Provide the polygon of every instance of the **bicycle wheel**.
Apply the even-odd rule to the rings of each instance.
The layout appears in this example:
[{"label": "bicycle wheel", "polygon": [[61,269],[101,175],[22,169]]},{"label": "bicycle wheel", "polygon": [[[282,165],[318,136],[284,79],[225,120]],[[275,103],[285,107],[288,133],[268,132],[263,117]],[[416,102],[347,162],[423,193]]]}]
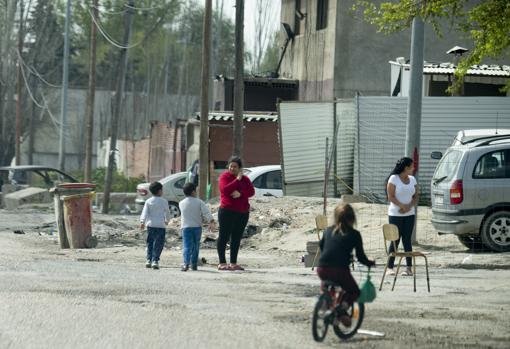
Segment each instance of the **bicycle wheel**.
[{"label": "bicycle wheel", "polygon": [[348,327],[344,326],[341,322],[337,321],[333,322],[333,328],[335,333],[339,338],[343,339],[347,339],[355,335],[357,331],[360,327],[362,323],[364,315],[364,303],[358,303],[356,302],[348,309],[347,314],[351,319],[351,325]]},{"label": "bicycle wheel", "polygon": [[312,323],[312,333],[314,340],[318,342],[322,342],[326,336],[330,320],[331,312],[331,305],[332,303],[331,298],[328,293],[323,293],[325,294],[320,295],[315,306],[313,314]]}]

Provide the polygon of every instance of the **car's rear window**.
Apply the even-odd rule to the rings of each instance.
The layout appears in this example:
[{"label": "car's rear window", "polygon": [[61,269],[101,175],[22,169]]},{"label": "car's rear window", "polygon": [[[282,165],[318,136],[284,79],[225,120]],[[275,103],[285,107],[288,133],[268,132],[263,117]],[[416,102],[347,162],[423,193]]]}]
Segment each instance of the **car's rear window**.
[{"label": "car's rear window", "polygon": [[448,179],[452,177],[456,172],[458,168],[462,154],[462,152],[457,150],[449,150],[440,161],[436,169],[433,180],[437,180],[441,178]]}]

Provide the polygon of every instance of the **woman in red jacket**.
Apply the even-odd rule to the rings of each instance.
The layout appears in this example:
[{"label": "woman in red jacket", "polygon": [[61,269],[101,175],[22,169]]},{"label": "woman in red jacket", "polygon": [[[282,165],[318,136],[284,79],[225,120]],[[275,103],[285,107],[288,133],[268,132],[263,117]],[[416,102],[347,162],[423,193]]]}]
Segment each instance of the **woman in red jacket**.
[{"label": "woman in red jacket", "polygon": [[[219,237],[217,243],[217,250],[219,258],[218,270],[244,270],[241,266],[237,264],[237,257],[240,245],[240,242],[249,218],[249,211],[250,209],[249,200],[255,193],[253,185],[248,177],[243,175],[242,168],[242,160],[238,157],[231,157],[228,162],[228,170],[221,174],[219,178],[220,202],[220,207],[218,211],[219,233]],[[230,264],[226,263],[225,251],[227,243],[230,239]]]}]

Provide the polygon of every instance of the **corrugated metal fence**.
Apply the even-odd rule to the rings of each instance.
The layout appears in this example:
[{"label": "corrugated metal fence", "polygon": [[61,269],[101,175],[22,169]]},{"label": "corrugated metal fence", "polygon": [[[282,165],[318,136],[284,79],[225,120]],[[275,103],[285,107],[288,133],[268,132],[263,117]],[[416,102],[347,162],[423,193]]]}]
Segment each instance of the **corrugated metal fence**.
[{"label": "corrugated metal fence", "polygon": [[[360,97],[356,99],[316,103],[285,102],[280,104],[280,140],[282,147],[282,157],[286,195],[309,196],[322,196],[323,188],[325,141],[326,137],[333,138],[333,127],[335,118],[340,124],[337,146],[337,169],[336,174],[338,194],[351,193],[351,186],[355,193],[361,193],[374,202],[385,202],[385,181],[397,160],[404,156],[406,124],[407,97]],[[465,129],[510,128],[510,98],[498,97],[423,97],[419,182],[424,200],[429,200],[429,184],[438,161],[430,158],[431,151],[445,151],[451,144],[458,131]],[[333,179],[336,175],[332,174],[328,195],[333,195]]]}]

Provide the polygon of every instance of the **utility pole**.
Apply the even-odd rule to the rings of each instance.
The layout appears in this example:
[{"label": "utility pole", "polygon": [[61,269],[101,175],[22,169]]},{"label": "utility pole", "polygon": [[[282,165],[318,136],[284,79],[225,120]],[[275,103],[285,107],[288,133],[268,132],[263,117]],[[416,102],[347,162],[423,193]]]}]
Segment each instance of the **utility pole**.
[{"label": "utility pole", "polygon": [[65,170],[65,133],[67,108],[68,76],[69,54],[69,29],[71,17],[71,0],[67,0],[65,22],[64,45],[63,74],[61,104],[60,128],[59,137],[59,169],[63,171]]},{"label": "utility pole", "polygon": [[[406,140],[405,155],[413,159],[415,170],[414,176],[418,179],[419,167],[419,150],[420,144],[421,126],[423,83],[423,63],[424,41],[424,24],[422,19],[417,15],[413,20],[412,26],[411,49],[411,66],[408,105],[407,112],[406,135]],[[416,221],[412,236],[412,241],[416,242]],[[417,219],[417,211],[415,216]]]},{"label": "utility pole", "polygon": [[132,17],[134,12],[135,0],[129,0],[125,16],[124,27],[124,35],[122,43],[123,47],[120,48],[119,65],[119,70],[117,76],[117,82],[114,106],[114,111],[111,123],[110,146],[108,155],[108,164],[105,181],[102,213],[108,213],[110,200],[110,193],[112,184],[113,172],[115,165],[115,158],[118,128],[118,122],[120,113],[122,98],[125,82],[128,59],[127,53],[132,23]]},{"label": "utility pole", "polygon": [[94,112],[96,81],[96,52],[97,30],[95,22],[98,18],[99,13],[98,8],[98,0],[93,0],[93,5],[92,12],[93,20],[91,20],[90,43],[89,70],[88,92],[87,96],[86,113],[86,142],[85,155],[84,178],[85,183],[91,181],[93,145],[93,134]]},{"label": "utility pole", "polygon": [[21,102],[22,96],[22,64],[21,57],[23,45],[23,11],[24,7],[23,0],[20,0],[19,15],[18,42],[18,48],[17,46],[18,53],[17,76],[17,88],[16,119],[15,126],[16,130],[15,151],[15,164],[20,166],[21,162],[21,145],[20,147],[22,131],[21,129],[22,119]]},{"label": "utility pole", "polygon": [[200,124],[199,166],[199,194],[201,199],[205,201],[207,194],[207,187],[209,180],[209,130],[208,119],[209,97],[209,85],[211,45],[211,27],[212,5],[212,0],[205,0],[205,9],[203,25],[202,58],[201,89],[201,101]]},{"label": "utility pole", "polygon": [[244,40],[243,36],[244,26],[244,0],[236,0],[235,38],[235,67],[234,90],[234,123],[233,131],[234,145],[233,154],[241,157],[243,149],[243,120],[244,98],[244,59],[243,50]]}]

